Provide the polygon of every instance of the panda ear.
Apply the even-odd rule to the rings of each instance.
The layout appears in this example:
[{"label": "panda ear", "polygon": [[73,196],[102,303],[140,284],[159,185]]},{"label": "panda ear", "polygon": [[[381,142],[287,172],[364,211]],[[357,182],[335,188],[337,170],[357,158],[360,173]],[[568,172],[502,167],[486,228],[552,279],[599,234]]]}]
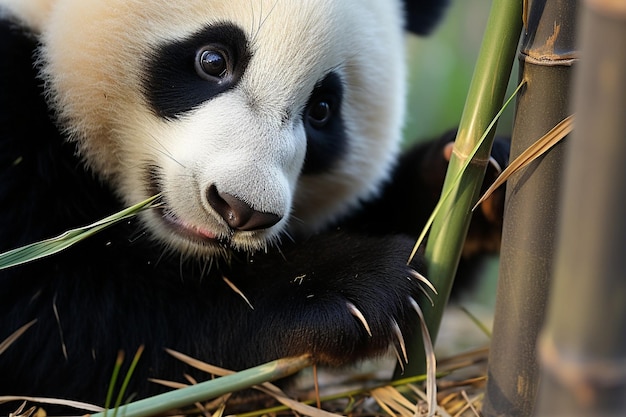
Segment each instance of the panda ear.
[{"label": "panda ear", "polygon": [[432,30],[441,18],[446,7],[449,3],[449,0],[403,0],[406,16],[406,29],[418,35],[426,35]]}]

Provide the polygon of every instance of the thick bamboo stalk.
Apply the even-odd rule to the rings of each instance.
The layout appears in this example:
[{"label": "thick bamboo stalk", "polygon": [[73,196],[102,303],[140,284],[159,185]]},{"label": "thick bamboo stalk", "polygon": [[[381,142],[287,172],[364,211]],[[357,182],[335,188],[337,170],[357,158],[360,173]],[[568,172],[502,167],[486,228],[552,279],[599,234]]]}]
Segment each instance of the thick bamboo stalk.
[{"label": "thick bamboo stalk", "polygon": [[[538,364],[536,356],[536,341],[544,321],[547,299],[551,278],[557,219],[559,214],[559,193],[563,156],[566,143],[562,142],[508,180],[505,206],[500,266],[493,331],[490,349],[487,389],[483,412],[487,416],[529,416],[534,408],[538,384]],[[525,81],[525,88],[518,97],[511,147],[512,160],[570,114],[569,95],[574,53],[574,36],[575,2],[567,0],[534,0],[528,11],[528,27],[523,37],[519,56],[521,81]]]},{"label": "thick bamboo stalk", "polygon": [[[458,184],[453,183],[465,161],[501,107],[504,99],[521,30],[522,0],[500,0],[493,3],[459,128],[458,134],[444,185],[444,193],[452,189],[450,196],[442,207],[440,214],[434,221],[426,249],[426,255],[428,266],[428,277],[438,290],[438,295],[434,297],[434,307],[424,298],[421,303],[431,336],[435,340],[450,291],[471,217],[471,210],[481,186],[493,139],[494,129],[488,137]],[[420,337],[409,342],[409,362],[405,371],[409,376],[423,373],[425,362]]]},{"label": "thick bamboo stalk", "polygon": [[569,146],[554,280],[546,326],[539,343],[542,381],[537,416],[587,416],[602,417],[626,415],[626,130],[626,2],[613,0],[588,0],[583,2],[581,17],[581,61],[574,84],[576,124]]}]

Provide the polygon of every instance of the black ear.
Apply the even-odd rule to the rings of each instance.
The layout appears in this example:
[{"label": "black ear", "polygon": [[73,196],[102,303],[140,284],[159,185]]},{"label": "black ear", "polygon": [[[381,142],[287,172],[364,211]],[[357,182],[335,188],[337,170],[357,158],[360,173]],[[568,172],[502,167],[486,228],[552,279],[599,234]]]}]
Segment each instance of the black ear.
[{"label": "black ear", "polygon": [[444,10],[449,3],[449,0],[404,0],[406,19],[406,29],[418,35],[426,35],[433,29],[443,15]]}]

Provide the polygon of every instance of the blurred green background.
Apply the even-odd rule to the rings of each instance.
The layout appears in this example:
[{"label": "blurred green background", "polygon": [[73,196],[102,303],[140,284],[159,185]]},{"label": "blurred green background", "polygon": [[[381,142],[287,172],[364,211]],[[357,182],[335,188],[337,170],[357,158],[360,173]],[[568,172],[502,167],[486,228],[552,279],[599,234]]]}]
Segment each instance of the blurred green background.
[{"label": "blurred green background", "polygon": [[[447,130],[456,127],[460,120],[467,92],[470,84],[474,66],[480,47],[491,4],[491,0],[453,0],[442,22],[431,36],[425,37],[409,36],[407,44],[408,51],[409,75],[410,88],[408,98],[408,107],[405,131],[405,138],[409,141],[433,138]],[[512,109],[510,107],[499,123],[498,128],[499,133],[507,134],[511,131]],[[517,81],[516,71],[511,80]]]}]

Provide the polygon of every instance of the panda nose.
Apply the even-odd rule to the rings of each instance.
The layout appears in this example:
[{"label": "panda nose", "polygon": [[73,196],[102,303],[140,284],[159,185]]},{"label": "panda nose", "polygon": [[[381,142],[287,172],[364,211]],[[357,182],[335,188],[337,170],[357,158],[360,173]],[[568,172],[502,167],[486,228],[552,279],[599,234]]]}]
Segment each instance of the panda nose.
[{"label": "panda nose", "polygon": [[211,185],[208,190],[207,195],[207,199],[210,205],[227,223],[233,229],[244,231],[251,231],[269,228],[277,223],[281,220],[281,216],[271,213],[261,212],[253,209],[249,204],[230,194],[226,193],[220,193],[215,185]]}]

